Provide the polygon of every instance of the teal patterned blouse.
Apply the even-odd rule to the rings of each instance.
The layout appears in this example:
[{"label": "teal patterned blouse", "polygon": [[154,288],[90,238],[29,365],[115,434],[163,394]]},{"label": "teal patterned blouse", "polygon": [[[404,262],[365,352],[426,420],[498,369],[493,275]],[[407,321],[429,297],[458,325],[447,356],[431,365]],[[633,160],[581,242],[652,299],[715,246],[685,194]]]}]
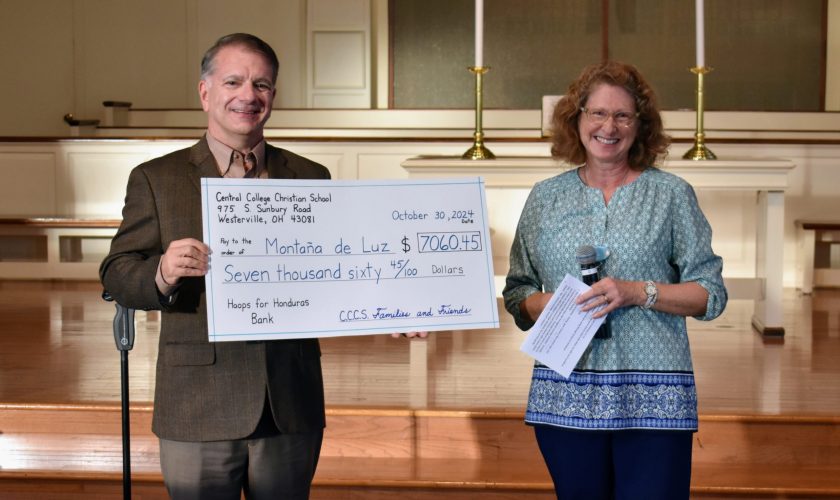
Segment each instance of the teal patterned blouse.
[{"label": "teal patterned blouse", "polygon": [[[520,302],[535,292],[553,292],[567,273],[579,277],[580,269],[574,257],[579,245],[606,245],[611,253],[605,264],[606,274],[617,279],[666,283],[696,282],[708,291],[706,313],[699,320],[712,320],[722,313],[728,299],[722,278],[722,260],[711,249],[711,227],[699,207],[693,187],[677,176],[650,166],[634,182],[618,188],[606,206],[601,190],[584,185],[575,169],[536,184],[523,209],[512,246],[504,296],[505,306],[523,331],[534,325],[520,315]],[[525,422],[581,429],[615,430],[620,429],[697,429],[697,399],[685,317],[632,306],[614,310],[608,317],[613,337],[593,340],[568,380],[537,362],[534,368]]]}]

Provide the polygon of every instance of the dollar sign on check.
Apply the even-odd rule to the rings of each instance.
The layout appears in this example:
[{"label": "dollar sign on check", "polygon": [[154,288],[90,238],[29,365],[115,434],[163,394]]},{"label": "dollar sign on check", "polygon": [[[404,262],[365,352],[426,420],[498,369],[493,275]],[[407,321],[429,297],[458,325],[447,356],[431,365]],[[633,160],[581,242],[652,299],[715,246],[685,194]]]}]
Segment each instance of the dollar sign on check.
[{"label": "dollar sign on check", "polygon": [[411,246],[410,246],[408,237],[404,235],[404,236],[401,241],[402,243],[402,248],[404,253],[406,253],[410,251],[411,250]]}]

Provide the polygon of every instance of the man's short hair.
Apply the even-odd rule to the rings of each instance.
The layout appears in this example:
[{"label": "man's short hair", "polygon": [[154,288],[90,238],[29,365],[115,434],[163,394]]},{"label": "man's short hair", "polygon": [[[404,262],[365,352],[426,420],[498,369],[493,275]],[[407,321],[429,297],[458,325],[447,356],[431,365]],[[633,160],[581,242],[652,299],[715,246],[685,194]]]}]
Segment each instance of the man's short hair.
[{"label": "man's short hair", "polygon": [[239,46],[262,55],[272,67],[272,83],[276,83],[277,76],[279,68],[279,62],[275,52],[268,44],[259,38],[253,35],[245,33],[233,33],[222,37],[217,40],[214,45],[207,50],[202,59],[201,64],[201,75],[200,77],[203,81],[214,69],[214,60],[216,55],[222,48],[230,46]]}]

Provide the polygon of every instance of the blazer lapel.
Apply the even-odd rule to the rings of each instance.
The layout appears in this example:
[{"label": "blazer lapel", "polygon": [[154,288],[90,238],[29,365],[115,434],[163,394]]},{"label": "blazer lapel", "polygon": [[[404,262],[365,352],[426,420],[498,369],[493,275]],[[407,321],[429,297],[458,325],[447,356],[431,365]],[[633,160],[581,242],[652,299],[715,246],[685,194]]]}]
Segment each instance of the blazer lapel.
[{"label": "blazer lapel", "polygon": [[201,186],[201,178],[206,177],[219,178],[220,176],[216,162],[210,150],[205,137],[202,137],[200,141],[190,148],[189,157],[189,161],[192,167],[190,174],[191,181],[196,189],[200,192]]},{"label": "blazer lapel", "polygon": [[[193,166],[190,176],[192,182],[195,188],[200,191],[201,187],[201,178],[206,177],[221,178],[216,162],[210,150],[205,137],[202,137],[200,141],[190,148],[189,157],[190,164]],[[282,178],[289,179],[297,177],[297,173],[288,167],[288,160],[281,150],[266,143],[266,164],[269,178]]]},{"label": "blazer lapel", "polygon": [[297,176],[296,172],[288,167],[287,162],[288,160],[281,149],[273,147],[266,143],[266,162],[269,178],[282,178],[289,179],[296,178]]}]

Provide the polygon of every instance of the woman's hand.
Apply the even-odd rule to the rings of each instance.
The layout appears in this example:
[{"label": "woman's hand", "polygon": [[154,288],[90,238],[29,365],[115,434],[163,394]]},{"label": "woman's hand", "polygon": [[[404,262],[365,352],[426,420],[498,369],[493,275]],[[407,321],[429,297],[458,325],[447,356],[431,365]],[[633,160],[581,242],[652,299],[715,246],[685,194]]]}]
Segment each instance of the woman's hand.
[{"label": "woman's hand", "polygon": [[523,318],[528,320],[533,323],[536,322],[542,312],[552,297],[554,293],[538,292],[529,296],[520,303],[520,312]]},{"label": "woman's hand", "polygon": [[[604,308],[593,314],[593,318],[600,318],[621,307],[636,306],[641,306],[645,304],[647,297],[644,291],[644,281],[626,281],[614,279],[609,277],[596,282],[590,290],[578,296],[576,304],[585,304],[580,310],[588,311],[596,308],[606,303]],[[687,282],[674,284],[656,283],[658,290],[658,296],[653,308],[654,310],[682,316],[701,316],[705,314],[708,297],[708,291],[696,282]]]},{"label": "woman's hand", "polygon": [[582,311],[588,311],[604,305],[602,309],[593,314],[593,318],[600,318],[621,307],[641,305],[645,302],[643,283],[636,281],[625,281],[607,277],[596,282],[591,289],[578,296],[575,303],[583,304]]}]

